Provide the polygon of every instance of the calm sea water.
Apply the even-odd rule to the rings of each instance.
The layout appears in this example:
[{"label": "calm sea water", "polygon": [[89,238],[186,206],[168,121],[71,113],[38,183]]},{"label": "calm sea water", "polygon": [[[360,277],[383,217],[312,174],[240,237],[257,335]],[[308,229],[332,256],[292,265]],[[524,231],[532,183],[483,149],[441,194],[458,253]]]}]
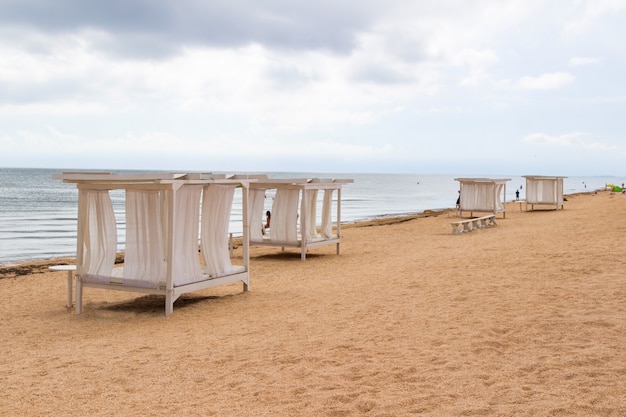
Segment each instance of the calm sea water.
[{"label": "calm sea water", "polygon": [[[51,175],[62,171],[54,169],[32,169],[0,168],[0,265],[4,265],[34,260],[51,259],[76,255],[77,192],[75,184],[65,184],[58,180],[53,180]],[[458,182],[453,178],[473,176],[461,175],[350,174],[268,172],[270,178],[352,178],[355,182],[342,187],[342,222],[351,222],[379,217],[417,213],[430,209],[443,209],[453,207],[457,198]],[[564,180],[565,194],[602,189],[606,183],[622,184],[626,179],[618,177],[569,177]],[[124,232],[124,196],[120,190],[111,193],[118,224],[120,250],[123,250]],[[519,176],[491,175],[492,178],[512,178],[507,184],[507,201],[514,199],[516,189],[525,184],[525,179]],[[233,218],[239,220],[241,199],[236,197]],[[236,233],[242,231],[240,222],[232,220],[230,230]],[[524,188],[519,197],[524,199]]]}]

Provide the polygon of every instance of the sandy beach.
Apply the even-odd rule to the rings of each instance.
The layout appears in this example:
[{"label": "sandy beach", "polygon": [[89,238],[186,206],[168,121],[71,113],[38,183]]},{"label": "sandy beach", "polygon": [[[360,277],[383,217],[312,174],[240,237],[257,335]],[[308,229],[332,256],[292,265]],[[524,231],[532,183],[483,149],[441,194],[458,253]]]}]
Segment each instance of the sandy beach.
[{"label": "sandy beach", "polygon": [[565,210],[520,211],[520,203],[507,203],[506,219],[499,215],[497,226],[452,236],[448,211],[343,226],[342,254],[337,257],[334,247],[313,249],[304,263],[297,251],[253,247],[251,251],[251,289],[244,294],[239,283],[185,295],[175,303],[173,315],[165,318],[163,298],[87,288],[82,316],[66,306],[66,272],[47,272],[49,262],[0,269],[0,415],[7,416],[377,416],[626,416],[626,195],[603,192],[566,196]]}]

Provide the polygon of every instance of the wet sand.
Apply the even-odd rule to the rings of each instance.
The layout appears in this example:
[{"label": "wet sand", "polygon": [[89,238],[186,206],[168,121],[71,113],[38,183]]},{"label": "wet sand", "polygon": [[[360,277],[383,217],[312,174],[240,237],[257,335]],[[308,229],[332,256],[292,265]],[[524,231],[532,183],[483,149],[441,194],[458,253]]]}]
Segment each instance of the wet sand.
[{"label": "wet sand", "polygon": [[251,251],[251,289],[246,294],[239,283],[185,295],[175,303],[173,315],[165,318],[163,297],[86,288],[83,315],[66,306],[66,272],[47,272],[48,262],[0,269],[0,387],[0,415],[115,416],[262,416],[626,416],[626,195],[603,192],[568,196],[564,210],[520,211],[520,203],[508,203],[506,219],[498,218],[498,226],[452,236],[448,211],[343,226],[342,255],[336,256],[334,247],[312,249],[304,263],[296,251],[254,247]]}]

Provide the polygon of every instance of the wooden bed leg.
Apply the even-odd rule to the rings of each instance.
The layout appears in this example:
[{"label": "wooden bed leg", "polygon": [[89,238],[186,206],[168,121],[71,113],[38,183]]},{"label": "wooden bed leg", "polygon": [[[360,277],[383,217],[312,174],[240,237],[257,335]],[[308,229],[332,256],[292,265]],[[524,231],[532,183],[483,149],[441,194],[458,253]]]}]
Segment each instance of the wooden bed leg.
[{"label": "wooden bed leg", "polygon": [[82,294],[83,290],[82,283],[81,279],[77,276],[75,277],[76,281],[76,294],[75,299],[76,297],[75,306],[75,314],[81,314],[82,310]]},{"label": "wooden bed leg", "polygon": [[168,316],[172,314],[173,312],[173,304],[171,291],[168,291],[166,295],[165,306],[165,316]]}]

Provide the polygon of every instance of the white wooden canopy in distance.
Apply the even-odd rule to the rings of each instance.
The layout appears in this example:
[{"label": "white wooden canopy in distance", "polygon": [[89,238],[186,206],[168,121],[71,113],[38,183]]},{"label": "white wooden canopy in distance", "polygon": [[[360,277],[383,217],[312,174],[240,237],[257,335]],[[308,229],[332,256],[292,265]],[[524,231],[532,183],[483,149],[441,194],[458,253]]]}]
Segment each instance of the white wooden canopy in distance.
[{"label": "white wooden canopy in distance", "polygon": [[459,204],[458,206],[459,214],[462,218],[464,212],[469,212],[472,217],[474,212],[503,213],[504,218],[506,215],[505,203],[506,189],[506,183],[511,180],[507,178],[494,179],[490,178],[454,178],[460,183],[459,198]]},{"label": "white wooden canopy in distance", "polygon": [[[247,176],[237,175],[233,178],[253,178],[255,182],[250,183],[250,229],[250,243],[254,245],[277,246],[282,248],[291,247],[300,249],[301,259],[305,261],[307,251],[312,248],[327,245],[336,245],[337,254],[340,254],[341,228],[341,186],[355,182],[351,179],[287,178],[270,178],[264,174]],[[267,228],[261,224],[261,218],[266,211],[271,213],[271,227]],[[265,192],[273,193],[271,208],[265,206],[264,200],[271,197]],[[336,193],[335,205],[336,209],[334,216],[331,209],[334,193]],[[318,205],[321,210],[321,223],[317,219]]]},{"label": "white wooden canopy in distance", "polygon": [[526,180],[526,205],[526,210],[528,210],[528,205],[531,204],[531,210],[534,210],[534,205],[554,205],[557,210],[564,207],[564,192],[563,179],[568,177],[562,176],[548,176],[527,175],[523,176]]}]

